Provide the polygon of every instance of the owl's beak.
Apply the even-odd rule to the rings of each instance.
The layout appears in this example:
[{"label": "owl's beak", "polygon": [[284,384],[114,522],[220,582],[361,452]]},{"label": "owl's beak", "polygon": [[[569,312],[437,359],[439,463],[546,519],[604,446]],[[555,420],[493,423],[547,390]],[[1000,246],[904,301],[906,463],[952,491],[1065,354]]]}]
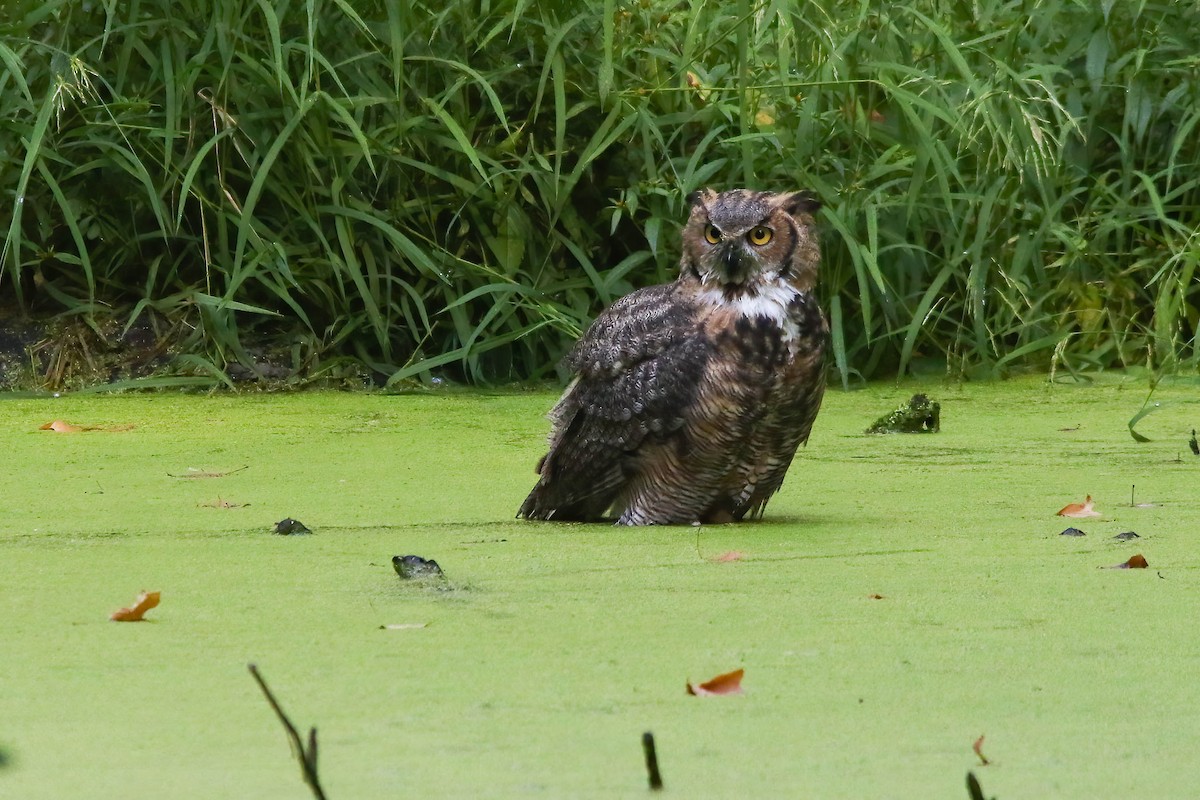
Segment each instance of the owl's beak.
[{"label": "owl's beak", "polygon": [[750,273],[751,267],[750,260],[741,247],[734,243],[729,243],[720,260],[724,266],[725,280],[726,285],[739,285],[745,282]]}]

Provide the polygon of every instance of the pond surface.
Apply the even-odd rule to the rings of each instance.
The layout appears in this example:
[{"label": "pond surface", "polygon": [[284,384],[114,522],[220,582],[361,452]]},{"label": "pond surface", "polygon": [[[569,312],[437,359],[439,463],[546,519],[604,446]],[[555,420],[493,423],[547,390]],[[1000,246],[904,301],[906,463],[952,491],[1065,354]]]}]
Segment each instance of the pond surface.
[{"label": "pond surface", "polygon": [[[318,727],[320,779],[330,799],[401,797],[645,797],[641,735],[653,730],[664,784],[674,797],[966,798],[966,771],[974,770],[989,798],[1187,797],[1200,779],[1200,625],[1200,462],[1186,442],[1200,422],[1200,392],[1193,381],[1162,385],[1153,397],[1164,405],[1137,425],[1150,442],[1135,443],[1125,425],[1146,400],[1146,380],[1103,375],[1093,386],[1053,385],[1035,378],[992,384],[904,383],[829,394],[812,436],[761,524],[641,529],[515,521],[543,448],[552,394],[200,396],[153,395],[0,400],[0,606],[7,614],[0,636],[0,796],[18,798],[295,798],[309,796],[281,726],[246,669],[254,662],[298,728]],[[868,437],[863,429],[919,391],[942,404],[939,433]],[[684,684],[744,669],[742,696],[689,697]],[[436,559],[445,576],[405,582],[392,566],[397,554]],[[161,591],[161,603],[138,624],[108,621],[143,590]],[[1101,517],[1064,520],[1055,511],[1088,495]],[[276,522],[301,521],[312,535],[274,535]],[[71,433],[38,430],[54,419],[94,429]],[[1144,554],[1147,569],[1105,569]]]}]

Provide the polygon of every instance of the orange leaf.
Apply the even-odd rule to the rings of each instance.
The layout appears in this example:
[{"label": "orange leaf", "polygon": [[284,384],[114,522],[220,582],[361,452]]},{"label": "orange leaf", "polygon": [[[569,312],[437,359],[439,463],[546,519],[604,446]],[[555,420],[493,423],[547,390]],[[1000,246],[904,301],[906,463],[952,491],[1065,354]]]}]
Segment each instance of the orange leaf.
[{"label": "orange leaf", "polygon": [[119,609],[110,615],[110,619],[116,621],[142,621],[145,613],[160,604],[160,592],[156,591],[152,592],[143,591],[133,606]]},{"label": "orange leaf", "polygon": [[55,421],[40,426],[38,430],[48,430],[63,433],[71,433],[87,431],[124,432],[132,429],[136,426],[130,424],[103,426],[79,426],[68,423],[63,420],[53,420]]},{"label": "orange leaf", "polygon": [[1080,518],[1099,517],[1103,514],[1094,510],[1092,497],[1088,494],[1083,504],[1075,503],[1069,504],[1060,510],[1056,515],[1065,517]]},{"label": "orange leaf", "polygon": [[1141,569],[1148,568],[1148,562],[1142,554],[1135,554],[1125,562],[1113,566],[1112,569]]},{"label": "orange leaf", "polygon": [[973,744],[973,750],[980,760],[981,765],[985,766],[991,763],[989,760],[982,752],[982,747],[985,736],[981,735]]},{"label": "orange leaf", "polygon": [[740,668],[731,672],[719,675],[710,680],[700,684],[687,683],[687,693],[696,696],[712,696],[738,694],[742,693],[741,683],[745,670]]},{"label": "orange leaf", "polygon": [[729,551],[711,559],[715,562],[723,563],[739,561],[744,558],[745,554],[739,551]]},{"label": "orange leaf", "polygon": [[84,429],[79,426],[73,425],[62,420],[55,420],[40,426],[39,430],[49,430],[54,432],[67,433],[80,432]]}]

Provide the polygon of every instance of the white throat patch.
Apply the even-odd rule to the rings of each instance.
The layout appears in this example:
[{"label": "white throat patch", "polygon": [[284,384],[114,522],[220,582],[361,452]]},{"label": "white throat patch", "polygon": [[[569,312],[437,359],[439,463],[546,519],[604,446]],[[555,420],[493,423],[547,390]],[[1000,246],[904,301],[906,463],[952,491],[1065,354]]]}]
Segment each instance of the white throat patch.
[{"label": "white throat patch", "polygon": [[781,329],[783,341],[793,345],[799,334],[799,328],[788,312],[789,304],[801,293],[789,284],[774,283],[758,287],[757,293],[741,295],[729,300],[719,288],[704,288],[697,297],[701,302],[714,308],[731,309],[741,316],[748,318],[765,318],[775,323]]}]

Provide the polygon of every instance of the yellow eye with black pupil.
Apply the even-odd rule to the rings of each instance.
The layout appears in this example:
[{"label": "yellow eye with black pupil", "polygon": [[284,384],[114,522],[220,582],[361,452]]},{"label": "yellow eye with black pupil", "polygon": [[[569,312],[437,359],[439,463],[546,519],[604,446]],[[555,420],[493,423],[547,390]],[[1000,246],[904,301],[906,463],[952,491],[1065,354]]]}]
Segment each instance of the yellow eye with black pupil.
[{"label": "yellow eye with black pupil", "polygon": [[708,224],[705,228],[704,235],[706,240],[711,244],[716,244],[720,242],[722,238],[721,232],[713,224]]},{"label": "yellow eye with black pupil", "polygon": [[757,226],[750,231],[748,235],[748,239],[752,245],[762,246],[768,243],[772,239],[773,233],[771,229],[764,226]]}]

